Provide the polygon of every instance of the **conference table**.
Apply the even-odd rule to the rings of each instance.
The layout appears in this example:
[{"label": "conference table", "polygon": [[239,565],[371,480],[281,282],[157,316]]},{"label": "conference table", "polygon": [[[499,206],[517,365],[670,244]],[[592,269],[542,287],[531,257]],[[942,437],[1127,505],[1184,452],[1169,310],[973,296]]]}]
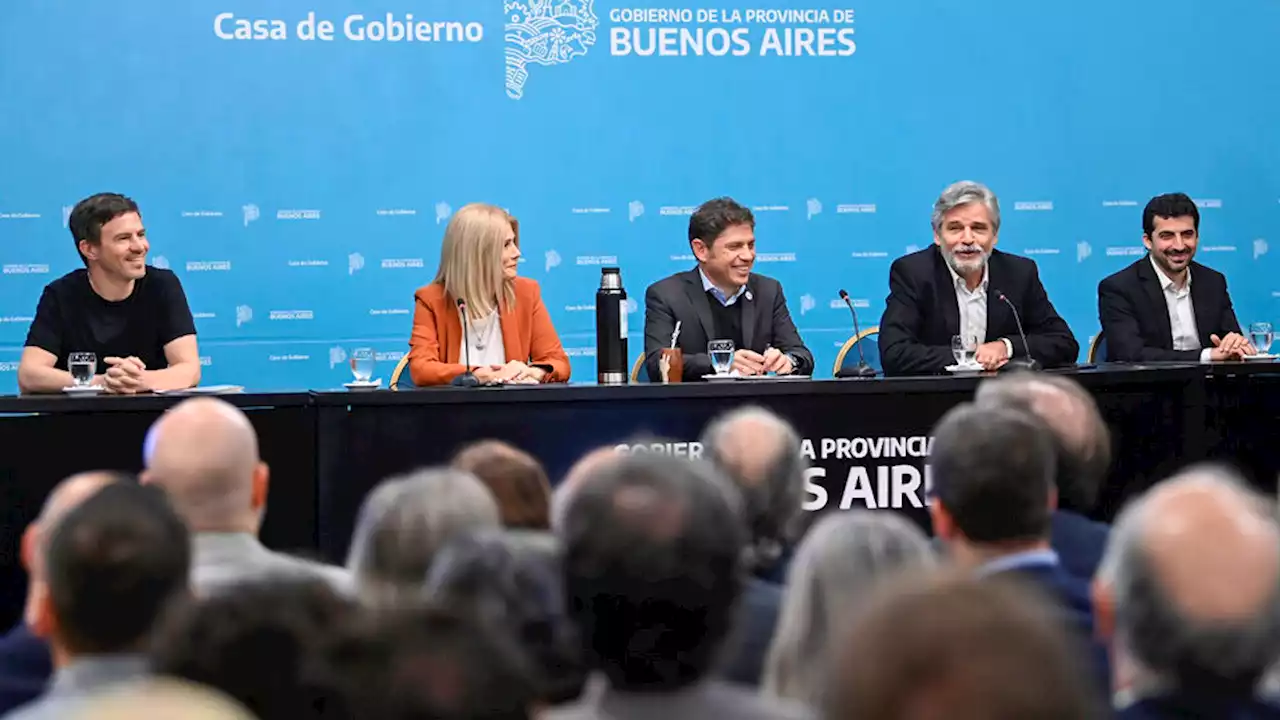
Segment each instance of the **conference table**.
[{"label": "conference table", "polygon": [[[977,385],[990,374],[860,380],[782,380],[674,384],[523,386],[363,391],[300,389],[244,392],[219,396],[244,410],[259,434],[262,457],[271,467],[269,500],[261,537],[270,546],[342,563],[363,497],[382,479],[423,466],[446,463],[464,444],[486,438],[505,440],[538,456],[553,479],[562,476],[579,456],[601,445],[632,453],[656,452],[695,457],[702,453],[698,438],[708,421],[724,411],[750,403],[766,407],[789,419],[800,433],[810,465],[806,487],[806,510],[867,508],[900,512],[927,524],[925,504],[930,479],[927,458],[930,428],[952,407],[971,398]],[[1125,500],[1185,464],[1208,459],[1233,460],[1256,486],[1272,493],[1280,461],[1277,434],[1280,424],[1280,364],[1235,363],[1227,365],[1101,365],[1058,371],[1074,377],[1094,395],[1113,435],[1114,463],[1094,514],[1111,518]],[[183,395],[143,395],[127,397],[0,396],[0,442],[6,451],[0,464],[0,622],[16,618],[26,582],[18,555],[21,534],[54,484],[71,473],[90,469],[141,470],[143,440],[150,424]]]}]

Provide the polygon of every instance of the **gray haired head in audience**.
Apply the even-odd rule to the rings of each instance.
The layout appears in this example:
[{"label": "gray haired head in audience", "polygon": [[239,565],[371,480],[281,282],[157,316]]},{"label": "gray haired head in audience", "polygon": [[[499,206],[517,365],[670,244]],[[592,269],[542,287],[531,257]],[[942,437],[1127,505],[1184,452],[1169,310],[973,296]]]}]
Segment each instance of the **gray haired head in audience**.
[{"label": "gray haired head in audience", "polygon": [[1085,513],[1093,508],[1099,489],[1109,470],[1112,452],[1111,435],[1092,395],[1079,384],[1070,378],[1039,373],[1018,372],[983,381],[976,392],[975,403],[980,407],[1013,407],[1036,415],[1052,431],[1057,451],[1057,467],[1055,476],[1059,507]]},{"label": "gray haired head in audience", "polygon": [[1245,485],[1239,474],[1221,466],[1203,465],[1189,469],[1155,486],[1119,516],[1093,588],[1100,631],[1133,657],[1140,669],[1153,675],[1146,681],[1192,690],[1217,690],[1248,696],[1276,656],[1280,641],[1280,532],[1270,503]]},{"label": "gray haired head in audience", "polygon": [[751,533],[750,562],[755,569],[766,569],[774,563],[794,537],[795,525],[800,514],[804,490],[804,473],[807,465],[801,454],[801,440],[790,424],[775,414],[761,407],[749,406],[731,411],[713,421],[702,434],[703,457],[719,467],[738,487],[742,494],[747,522]]},{"label": "gray haired head in audience", "polygon": [[375,604],[394,603],[419,596],[423,581],[437,552],[452,538],[462,532],[502,526],[496,502],[488,489],[470,473],[450,468],[432,468],[385,480],[367,496],[360,510],[347,561],[362,599]]},{"label": "gray haired head in audience", "polygon": [[767,659],[762,685],[766,693],[818,707],[842,629],[857,612],[861,604],[883,579],[905,569],[934,566],[936,555],[923,532],[897,513],[855,512],[831,512],[817,522],[800,544],[792,563],[777,628]]}]

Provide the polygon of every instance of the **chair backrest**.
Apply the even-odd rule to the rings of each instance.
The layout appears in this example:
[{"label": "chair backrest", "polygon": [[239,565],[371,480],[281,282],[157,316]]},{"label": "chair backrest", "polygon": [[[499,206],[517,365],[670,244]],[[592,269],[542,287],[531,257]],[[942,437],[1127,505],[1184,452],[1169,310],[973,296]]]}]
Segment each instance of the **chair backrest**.
[{"label": "chair backrest", "polygon": [[1088,363],[1103,363],[1107,362],[1106,355],[1106,343],[1105,334],[1100,330],[1090,344],[1086,359]]},{"label": "chair backrest", "polygon": [[407,352],[399,361],[395,367],[391,376],[390,382],[388,387],[391,389],[398,389],[402,381],[406,385],[405,389],[412,389],[416,387],[414,384],[410,374],[407,370],[409,356]]},{"label": "chair backrest", "polygon": [[634,384],[637,383],[649,383],[648,374],[645,367],[645,354],[642,350],[637,356],[633,364],[630,375],[630,382]]},{"label": "chair backrest", "polygon": [[862,354],[870,366],[879,373],[883,372],[878,345],[878,325],[864,330],[859,334],[848,339],[841,348],[835,362],[832,373],[837,376],[842,368],[852,368],[858,365],[860,357],[857,347],[861,348]]}]

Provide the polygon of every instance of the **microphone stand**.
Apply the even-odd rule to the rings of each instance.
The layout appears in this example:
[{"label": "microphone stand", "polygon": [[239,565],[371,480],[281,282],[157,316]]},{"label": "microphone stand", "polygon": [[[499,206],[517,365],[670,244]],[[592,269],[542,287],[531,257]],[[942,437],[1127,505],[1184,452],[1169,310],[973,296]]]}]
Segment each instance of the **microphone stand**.
[{"label": "microphone stand", "polygon": [[451,386],[462,387],[478,387],[481,383],[472,370],[469,354],[470,345],[469,340],[469,321],[466,302],[463,298],[458,298],[456,303],[461,316],[464,340],[464,361],[466,368],[465,372],[455,377],[451,382]]},{"label": "microphone stand", "polygon": [[1019,313],[1016,308],[1003,292],[994,290],[999,299],[1007,305],[1013,314],[1017,328],[1027,354],[1025,359],[1010,359],[1003,367],[1011,370],[1016,369],[1035,371],[1041,369],[1040,364],[1031,355],[1031,350],[1021,322]]},{"label": "microphone stand", "polygon": [[840,297],[850,310],[853,320],[855,335],[855,344],[859,357],[859,364],[853,370],[845,370],[841,367],[836,376],[842,378],[871,379],[876,377],[877,373],[866,361],[860,338],[861,334],[857,315],[848,293],[842,288],[839,292]]}]

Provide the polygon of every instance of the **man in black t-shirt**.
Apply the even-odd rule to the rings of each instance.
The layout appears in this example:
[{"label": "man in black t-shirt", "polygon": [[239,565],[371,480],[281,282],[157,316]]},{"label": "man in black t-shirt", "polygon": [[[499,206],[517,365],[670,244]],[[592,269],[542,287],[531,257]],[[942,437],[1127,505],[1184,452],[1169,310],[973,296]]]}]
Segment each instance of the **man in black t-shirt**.
[{"label": "man in black t-shirt", "polygon": [[200,366],[193,318],[179,280],[171,271],[146,266],[149,243],[136,202],[120,194],[104,193],[81,200],[70,213],[69,227],[86,268],[71,272],[45,286],[25,343],[18,373],[18,384],[23,393],[53,393],[74,384],[67,367],[70,353],[93,352],[98,363],[92,383],[111,393],[122,394],[193,387],[200,381]]}]

